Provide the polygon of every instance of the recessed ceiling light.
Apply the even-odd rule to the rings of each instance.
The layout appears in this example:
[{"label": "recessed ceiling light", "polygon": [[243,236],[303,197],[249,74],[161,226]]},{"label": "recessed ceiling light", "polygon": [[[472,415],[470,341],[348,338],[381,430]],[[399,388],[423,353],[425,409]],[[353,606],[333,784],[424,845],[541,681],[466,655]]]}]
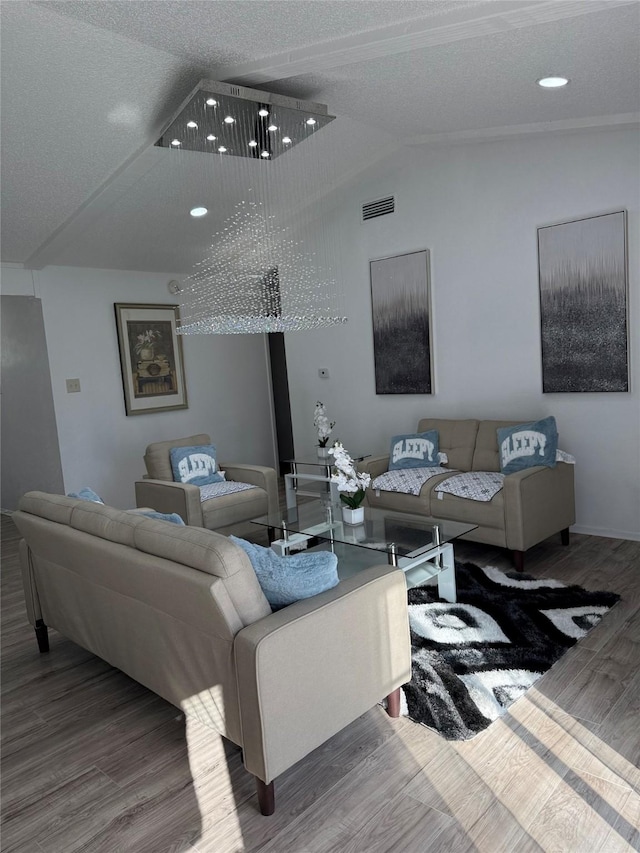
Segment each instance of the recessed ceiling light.
[{"label": "recessed ceiling light", "polygon": [[171,143],[172,146],[177,147],[181,145],[181,141],[177,139],[173,139]]},{"label": "recessed ceiling light", "polygon": [[195,207],[190,210],[190,215],[195,218],[202,217],[208,213],[208,209],[200,206],[201,207]]},{"label": "recessed ceiling light", "polygon": [[306,124],[309,125],[314,125],[316,124],[316,120],[313,118],[309,118],[306,120]]},{"label": "recessed ceiling light", "polygon": [[537,80],[538,85],[544,88],[559,88],[564,86],[568,84],[569,79],[564,77],[558,76],[550,76],[548,77],[544,77]]},{"label": "recessed ceiling light", "polygon": [[292,141],[290,137],[286,136],[284,138],[283,136],[282,142],[285,144],[290,144]]},{"label": "recessed ceiling light", "polygon": [[272,124],[270,125],[269,125],[268,129],[270,132],[274,132],[277,131],[278,127],[276,125]]},{"label": "recessed ceiling light", "polygon": [[206,100],[206,104],[209,106],[215,106],[217,105],[217,101],[213,98],[209,98]]},{"label": "recessed ceiling light", "polygon": [[230,116],[226,116],[224,119],[224,122],[228,124],[231,124],[235,122],[235,120],[234,118]]},{"label": "recessed ceiling light", "polygon": [[265,158],[269,158],[270,157],[270,153],[267,151],[262,151],[261,153],[261,157]]},{"label": "recessed ceiling light", "polygon": [[191,129],[197,129],[198,127],[197,123],[194,121],[192,120],[187,123],[187,127]]},{"label": "recessed ceiling light", "polygon": [[269,111],[263,108],[259,110],[258,115],[262,117],[265,117],[269,115]]},{"label": "recessed ceiling light", "polygon": [[218,137],[214,136],[216,135],[211,134],[207,135],[207,140],[209,141],[213,141]]},{"label": "recessed ceiling light", "polygon": [[252,148],[257,146],[258,145],[257,141],[253,140],[252,140],[247,144]]},{"label": "recessed ceiling light", "polygon": [[219,153],[224,153],[227,151],[226,147],[222,146],[221,146],[217,149]]}]

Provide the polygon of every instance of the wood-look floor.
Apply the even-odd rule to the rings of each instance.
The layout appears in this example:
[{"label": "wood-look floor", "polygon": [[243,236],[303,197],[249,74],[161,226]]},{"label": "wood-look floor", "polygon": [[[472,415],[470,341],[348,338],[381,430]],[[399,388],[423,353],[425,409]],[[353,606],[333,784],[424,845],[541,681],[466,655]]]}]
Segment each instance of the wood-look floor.
[{"label": "wood-look floor", "polygon": [[[623,597],[601,624],[567,654],[504,717],[470,742],[452,743],[406,719],[392,720],[375,707],[276,781],[276,814],[269,819],[258,814],[253,782],[242,767],[239,752],[204,727],[185,721],[178,710],[55,632],[50,632],[51,653],[39,656],[32,628],[27,624],[18,569],[16,529],[10,519],[3,517],[2,594],[2,853],[179,853],[239,853],[246,850],[264,853],[437,853],[553,851],[557,853],[616,853],[640,849],[640,543],[576,535],[567,549],[552,539],[530,552],[527,569],[538,576],[551,576],[591,588],[617,591]],[[504,554],[488,547],[464,543],[458,547],[457,558],[509,568]]]}]

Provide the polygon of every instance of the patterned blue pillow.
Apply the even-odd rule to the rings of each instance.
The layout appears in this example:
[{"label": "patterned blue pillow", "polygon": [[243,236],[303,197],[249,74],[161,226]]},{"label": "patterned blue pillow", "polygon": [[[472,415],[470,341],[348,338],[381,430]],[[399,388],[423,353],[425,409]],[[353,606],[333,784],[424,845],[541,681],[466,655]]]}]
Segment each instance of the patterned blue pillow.
[{"label": "patterned blue pillow", "polygon": [[280,557],[270,548],[259,546],[231,535],[231,540],[245,551],[249,557],[261,587],[272,609],[276,610],[298,601],[318,594],[334,587],[338,584],[337,556],[330,552],[320,552],[305,554],[296,554]]},{"label": "patterned blue pillow", "polygon": [[555,467],[558,436],[556,422],[553,415],[538,421],[521,424],[516,426],[497,429],[497,435],[501,472],[507,474],[537,466]]},{"label": "patterned blue pillow", "polygon": [[176,447],[170,448],[170,456],[174,481],[200,486],[207,485],[223,481],[223,477],[217,473],[216,450],[214,445]]},{"label": "patterned blue pillow", "polygon": [[417,434],[403,434],[394,436],[391,440],[389,466],[389,470],[422,467],[439,466],[438,452],[439,436],[438,430],[431,430]]},{"label": "patterned blue pillow", "polygon": [[93,490],[88,487],[84,487],[77,492],[72,492],[67,494],[67,497],[84,500],[104,504],[102,500]]}]

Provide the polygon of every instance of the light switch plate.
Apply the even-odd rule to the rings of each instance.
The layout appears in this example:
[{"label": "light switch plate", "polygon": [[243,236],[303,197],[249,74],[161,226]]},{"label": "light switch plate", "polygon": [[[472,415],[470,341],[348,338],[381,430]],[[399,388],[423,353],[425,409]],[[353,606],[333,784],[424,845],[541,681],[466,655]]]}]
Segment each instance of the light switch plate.
[{"label": "light switch plate", "polygon": [[67,393],[74,393],[81,392],[80,381],[77,377],[72,379],[66,379],[66,387]]}]

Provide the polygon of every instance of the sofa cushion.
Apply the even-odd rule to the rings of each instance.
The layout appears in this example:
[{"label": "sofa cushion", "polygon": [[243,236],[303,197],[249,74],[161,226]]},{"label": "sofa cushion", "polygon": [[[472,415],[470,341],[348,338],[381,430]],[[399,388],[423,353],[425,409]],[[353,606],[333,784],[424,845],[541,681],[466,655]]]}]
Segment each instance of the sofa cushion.
[{"label": "sofa cushion", "polygon": [[447,493],[461,498],[483,502],[490,501],[495,494],[503,488],[504,480],[504,475],[497,472],[477,472],[473,471],[454,475],[439,483],[435,488],[436,494]]},{"label": "sofa cushion", "polygon": [[200,486],[201,503],[211,499],[233,494],[250,489],[258,488],[252,484],[243,483],[234,481],[227,481],[222,478],[218,481],[212,483]]},{"label": "sofa cushion", "polygon": [[87,500],[76,500],[70,517],[69,524],[72,528],[112,542],[135,547],[135,528],[147,520],[142,516]]},{"label": "sofa cushion", "polygon": [[230,536],[231,541],[240,546],[247,553],[262,589],[272,608],[276,610],[302,599],[309,598],[334,587],[338,584],[337,558],[334,553],[326,551],[309,554],[293,554],[281,557],[274,553],[272,549],[254,544],[234,536]]},{"label": "sofa cushion", "polygon": [[411,468],[389,471],[384,473],[371,482],[371,488],[377,491],[384,491],[399,492],[414,495],[419,495],[425,483],[432,478],[449,472],[449,470],[440,466]]},{"label": "sofa cushion", "polygon": [[180,563],[222,579],[228,596],[244,627],[271,613],[271,608],[261,589],[246,553],[227,537],[210,530],[188,526],[171,525],[142,517],[135,531],[135,545],[138,550],[154,556]]},{"label": "sofa cushion", "polygon": [[461,420],[428,418],[420,420],[418,424],[418,432],[423,432],[429,430],[437,430],[439,435],[439,451],[448,453],[448,465],[452,470],[465,471],[471,470],[474,450],[479,422],[478,420]]},{"label": "sofa cushion", "polygon": [[542,465],[548,467],[555,467],[558,436],[555,418],[551,416],[540,420],[497,429],[497,439],[500,457],[500,468],[503,473],[507,474]]},{"label": "sofa cushion", "polygon": [[499,530],[504,530],[504,490],[500,490],[490,501],[485,502],[468,500],[446,493],[433,494],[430,505],[432,517],[467,523]]},{"label": "sofa cushion", "polygon": [[172,481],[173,477],[170,458],[170,448],[203,445],[212,443],[208,434],[197,434],[181,438],[152,443],[146,447],[144,459],[148,474],[151,479],[156,479]]},{"label": "sofa cushion", "polygon": [[54,522],[65,524],[69,524],[72,512],[78,501],[74,498],[37,491],[31,491],[24,494],[19,501],[19,510],[42,517]]},{"label": "sofa cushion", "polygon": [[204,527],[214,530],[222,528],[266,514],[268,510],[268,497],[266,491],[258,487],[254,487],[201,502]]},{"label": "sofa cushion", "polygon": [[421,433],[396,435],[391,439],[389,465],[389,471],[411,468],[438,466],[438,430],[430,430]]},{"label": "sofa cushion", "polygon": [[172,447],[169,452],[174,481],[200,486],[223,482],[224,478],[217,472],[216,449],[212,444]]}]

